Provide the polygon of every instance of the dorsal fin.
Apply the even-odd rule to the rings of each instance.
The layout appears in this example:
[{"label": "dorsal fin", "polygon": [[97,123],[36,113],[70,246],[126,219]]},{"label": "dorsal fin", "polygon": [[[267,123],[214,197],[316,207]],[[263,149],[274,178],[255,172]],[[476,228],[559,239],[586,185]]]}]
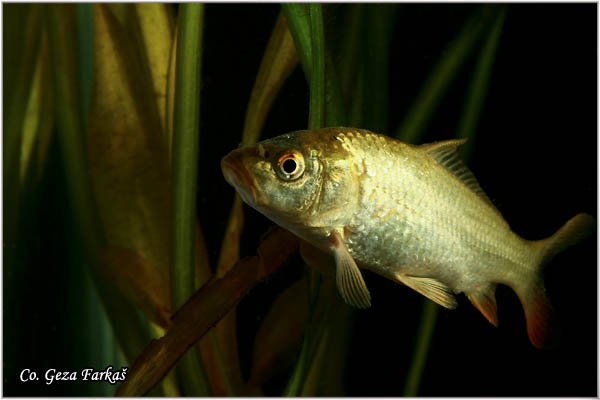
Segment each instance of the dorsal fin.
[{"label": "dorsal fin", "polygon": [[452,139],[454,140],[441,141],[419,146],[436,161],[452,173],[464,184],[474,192],[488,204],[496,213],[501,214],[480,186],[474,175],[463,162],[456,151],[459,146],[466,142],[466,139]]}]

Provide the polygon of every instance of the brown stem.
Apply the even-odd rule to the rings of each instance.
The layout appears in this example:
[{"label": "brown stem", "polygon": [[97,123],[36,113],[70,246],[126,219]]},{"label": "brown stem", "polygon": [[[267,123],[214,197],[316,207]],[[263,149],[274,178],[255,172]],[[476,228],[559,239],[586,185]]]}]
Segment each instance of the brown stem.
[{"label": "brown stem", "polygon": [[271,232],[258,247],[258,256],[247,257],[238,261],[232,269],[221,279],[214,278],[197,291],[172,317],[172,325],[163,337],[156,340],[152,340],[137,359],[129,372],[126,380],[121,384],[116,393],[119,396],[140,396],[146,393],[167,374],[181,356],[192,346],[202,338],[204,334],[232,309],[251,287],[271,274],[298,248],[298,239],[290,233],[279,228]]}]

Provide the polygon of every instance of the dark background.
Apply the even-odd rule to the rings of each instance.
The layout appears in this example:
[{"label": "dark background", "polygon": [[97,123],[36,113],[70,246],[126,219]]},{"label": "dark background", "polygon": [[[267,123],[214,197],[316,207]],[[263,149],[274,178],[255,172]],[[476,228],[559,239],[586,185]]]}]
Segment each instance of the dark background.
[{"label": "dark background", "polygon": [[[551,235],[571,217],[583,211],[597,217],[597,4],[510,4],[507,12],[469,166],[515,232],[527,239],[540,239]],[[500,328],[491,326],[463,295],[458,296],[459,306],[455,311],[441,310],[423,377],[420,396],[597,396],[597,249],[595,236],[559,255],[546,269],[547,290],[561,324],[562,340],[556,349],[539,351],[528,342],[523,312],[515,293],[500,285],[497,295]],[[239,145],[245,112],[262,54],[279,11],[279,5],[210,5],[206,9],[198,202],[198,217],[204,229],[212,263],[216,263],[234,191],[222,178],[219,163],[222,156]],[[69,251],[64,217],[67,213],[63,170],[54,144],[43,191],[45,210],[38,223],[39,238],[31,238],[35,255],[25,278],[31,283],[19,309],[29,317],[19,326],[4,326],[4,330],[18,330],[17,342],[3,344],[19,348],[21,364],[38,370],[67,364],[64,353],[77,351],[77,344],[64,339],[72,327],[63,311],[69,282],[61,278],[69,273],[60,263]],[[364,276],[374,300],[371,309],[357,312],[346,368],[346,393],[350,396],[400,396],[411,357],[423,302],[419,294],[365,271]],[[463,4],[389,5],[397,14],[391,44],[389,126],[387,134],[393,134],[447,44],[479,5]],[[291,265],[243,298],[238,310],[241,363],[247,373],[254,332],[274,295],[300,275],[299,267]],[[285,85],[268,118],[261,137],[266,138],[306,127],[308,116],[308,88],[301,69],[297,68]],[[426,132],[425,142],[453,138],[476,59],[471,57],[447,93]],[[272,224],[264,217],[246,206],[246,230],[243,237],[242,256],[254,254],[261,234]],[[56,385],[28,394],[57,395],[74,394],[72,386]],[[14,382],[7,382],[5,369],[4,394],[24,394]],[[285,377],[269,386],[266,395],[279,395]],[[326,5],[326,15],[334,15],[338,5]]]}]

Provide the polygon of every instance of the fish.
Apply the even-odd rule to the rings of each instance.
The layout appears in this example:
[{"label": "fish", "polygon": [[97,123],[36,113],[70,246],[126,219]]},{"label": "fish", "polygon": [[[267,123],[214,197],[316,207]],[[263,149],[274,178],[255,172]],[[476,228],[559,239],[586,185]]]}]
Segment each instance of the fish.
[{"label": "fish", "polygon": [[333,257],[335,261],[335,280],[338,291],[347,304],[361,309],[371,307],[371,296],[359,268],[366,269],[410,288],[445,308],[454,309],[457,305],[456,295],[462,292],[492,325],[499,326],[495,293],[498,284],[507,285],[517,294],[525,313],[528,336],[532,344],[539,348],[552,347],[555,343],[552,326],[552,308],[545,290],[542,269],[556,254],[586,238],[597,228],[592,215],[582,213],[573,217],[549,238],[531,241],[524,239],[512,231],[502,215],[482,189],[475,177],[458,156],[457,149],[466,140],[454,139],[419,145],[407,144],[389,137],[358,128],[331,127],[315,130],[296,131],[231,151],[220,161],[224,178],[239,194],[244,202],[287,230]]}]

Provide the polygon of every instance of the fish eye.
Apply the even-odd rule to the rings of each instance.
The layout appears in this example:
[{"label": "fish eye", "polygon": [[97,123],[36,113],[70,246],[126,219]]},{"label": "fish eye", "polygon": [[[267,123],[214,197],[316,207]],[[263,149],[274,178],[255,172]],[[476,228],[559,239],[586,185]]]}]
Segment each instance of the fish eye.
[{"label": "fish eye", "polygon": [[279,176],[283,179],[289,181],[294,180],[300,177],[304,171],[305,166],[303,157],[301,153],[297,152],[287,152],[280,156],[277,162],[277,167],[276,169]]}]

